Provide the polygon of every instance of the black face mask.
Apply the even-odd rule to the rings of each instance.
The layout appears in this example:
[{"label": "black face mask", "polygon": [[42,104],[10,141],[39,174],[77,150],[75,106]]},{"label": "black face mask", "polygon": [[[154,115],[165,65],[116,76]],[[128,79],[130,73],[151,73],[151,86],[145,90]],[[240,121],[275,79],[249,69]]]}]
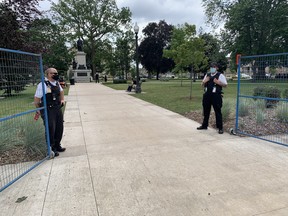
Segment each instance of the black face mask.
[{"label": "black face mask", "polygon": [[59,76],[60,75],[56,74],[52,76],[53,79],[57,81],[59,80]]}]

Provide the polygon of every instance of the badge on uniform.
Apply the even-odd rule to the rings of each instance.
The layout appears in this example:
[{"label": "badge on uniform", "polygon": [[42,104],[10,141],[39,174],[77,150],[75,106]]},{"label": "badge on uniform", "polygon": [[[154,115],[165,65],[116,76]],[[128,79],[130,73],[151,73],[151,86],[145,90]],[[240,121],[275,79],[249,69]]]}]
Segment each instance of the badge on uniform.
[{"label": "badge on uniform", "polygon": [[51,88],[47,87],[47,93],[51,93],[51,91],[52,93]]}]

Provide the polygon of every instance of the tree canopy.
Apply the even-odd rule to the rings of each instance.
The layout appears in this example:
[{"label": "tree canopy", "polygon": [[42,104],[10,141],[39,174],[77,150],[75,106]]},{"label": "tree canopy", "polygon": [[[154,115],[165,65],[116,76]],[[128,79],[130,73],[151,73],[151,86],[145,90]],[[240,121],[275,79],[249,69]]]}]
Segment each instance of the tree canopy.
[{"label": "tree canopy", "polygon": [[204,44],[204,40],[196,36],[196,26],[186,23],[183,25],[179,25],[173,29],[173,31],[170,49],[164,49],[164,55],[165,57],[173,59],[175,63],[175,67],[176,71],[188,68],[193,68],[195,72],[200,71],[200,65],[207,65],[207,59],[204,52],[205,50]]},{"label": "tree canopy", "polygon": [[55,17],[65,30],[66,28],[66,36],[72,41],[81,38],[84,43],[84,49],[91,58],[92,68],[94,73],[96,70],[96,62],[97,42],[98,42],[120,31],[123,26],[123,28],[131,21],[131,13],[128,8],[124,8],[118,9],[115,0],[81,0],[77,1],[73,0],[61,0],[57,3],[52,3],[52,9],[55,13]]},{"label": "tree canopy", "polygon": [[215,62],[217,63],[219,67],[219,71],[223,72],[224,71],[226,70],[228,62],[226,55],[229,53],[225,53],[221,48],[221,41],[214,36],[208,33],[203,33],[205,34],[200,34],[199,36],[203,41],[204,39],[205,55],[208,61],[208,64],[201,65],[200,67],[200,71],[204,73],[205,73],[208,71],[211,62]]},{"label": "tree canopy", "polygon": [[27,38],[26,30],[28,25],[35,19],[41,15],[41,12],[37,9],[36,5],[38,4],[38,0],[5,0],[0,3],[0,35],[1,33],[0,42],[0,47],[17,50],[30,51],[29,46],[26,42]]},{"label": "tree canopy", "polygon": [[[47,19],[41,19],[41,12],[37,9],[38,1],[36,0],[12,0],[8,1],[4,1],[0,3],[0,47],[10,49],[42,54],[44,67],[47,66],[55,66],[59,71],[63,70],[63,74],[68,69],[68,65],[71,60],[71,56],[68,55],[68,51],[65,45],[65,40],[61,35],[61,33],[57,26],[52,24],[51,20]],[[28,75],[34,74],[29,72],[29,68],[22,65],[18,66],[15,62],[8,71],[7,69],[2,69],[0,75],[0,80],[6,95],[11,96],[13,90],[17,93],[24,90],[27,83]],[[33,82],[40,78],[40,73],[37,77],[33,77]],[[0,63],[5,65],[5,59]]]},{"label": "tree canopy", "polygon": [[31,52],[42,53],[44,67],[54,67],[58,69],[58,71],[67,71],[71,62],[74,53],[69,52],[65,44],[66,43],[66,39],[63,34],[62,31],[58,25],[54,24],[51,20],[47,18],[37,19],[35,20],[27,26],[27,33],[29,36],[27,39],[27,44],[29,44]]},{"label": "tree canopy", "polygon": [[224,22],[225,30],[222,31],[222,38],[226,49],[232,52],[232,57],[237,53],[245,55],[253,55],[273,53],[286,52],[288,45],[288,20],[287,18],[288,4],[287,0],[225,0],[221,1],[217,0],[203,0],[203,4],[210,24],[216,24],[220,21]]},{"label": "tree canopy", "polygon": [[155,71],[158,79],[159,73],[164,73],[170,70],[174,67],[174,63],[172,59],[169,59],[163,56],[163,49],[168,47],[171,39],[173,27],[172,25],[168,25],[165,21],[161,20],[158,24],[154,22],[148,24],[143,30],[144,38],[139,47],[139,55],[140,61],[144,68],[148,71],[150,76]]},{"label": "tree canopy", "polygon": [[131,67],[130,63],[132,62],[134,54],[133,32],[132,31],[128,31],[124,33],[123,32],[122,36],[118,37],[116,42],[115,55],[114,61],[118,62],[117,63],[116,65],[117,71],[120,71],[120,75],[126,76],[125,78],[127,79],[127,75],[129,72]]},{"label": "tree canopy", "polygon": [[21,49],[23,45],[23,41],[21,33],[19,30],[20,28],[20,24],[18,20],[17,21],[17,16],[15,12],[14,12],[7,6],[1,3],[0,4],[0,35],[1,33],[0,42],[0,47],[12,49]]}]

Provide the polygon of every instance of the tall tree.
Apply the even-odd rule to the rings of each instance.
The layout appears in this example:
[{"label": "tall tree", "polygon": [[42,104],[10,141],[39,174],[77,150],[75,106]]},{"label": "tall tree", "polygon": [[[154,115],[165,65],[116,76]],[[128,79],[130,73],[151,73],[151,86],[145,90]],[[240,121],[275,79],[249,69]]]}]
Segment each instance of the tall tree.
[{"label": "tall tree", "polygon": [[37,8],[38,0],[5,0],[0,3],[0,47],[19,50],[26,51],[30,51],[27,48],[27,44],[26,42],[28,37],[26,33],[27,27],[34,19],[41,15],[41,12]]},{"label": "tall tree", "polygon": [[[41,15],[40,11],[37,8],[38,0],[5,0],[0,3],[0,47],[10,49],[26,51],[30,52],[29,47],[30,47],[28,41],[27,27],[37,16]],[[27,77],[29,73],[29,67],[25,67],[15,61],[14,64],[9,66],[9,68],[3,67],[0,73],[0,78],[2,85],[5,85],[5,94],[11,97],[13,89],[17,94],[25,89]],[[1,58],[2,60],[0,63],[2,65],[6,65],[5,58]],[[2,51],[1,55],[6,55]]]},{"label": "tall tree", "polygon": [[49,67],[54,67],[61,72],[67,71],[71,62],[73,57],[73,53],[69,53],[67,46],[65,45],[66,39],[63,34],[59,26],[55,24],[48,18],[44,18],[42,19],[37,19],[35,20],[27,26],[27,33],[29,36],[27,43],[31,52],[38,53],[42,53],[43,61],[44,66]]},{"label": "tall tree", "polygon": [[204,73],[206,73],[206,71],[208,71],[211,62],[217,62],[219,67],[219,71],[223,72],[224,71],[226,70],[228,62],[226,55],[229,53],[225,53],[221,48],[221,44],[219,40],[214,36],[208,33],[204,33],[199,35],[199,37],[205,41],[205,45],[204,43],[205,49],[205,55],[207,58],[208,62],[209,63],[201,66],[200,67],[200,71]]},{"label": "tall tree", "polygon": [[[191,78],[190,97],[190,101],[192,98],[192,74],[194,74],[194,80],[196,82],[195,73],[200,71],[200,66],[204,64],[205,66],[206,60],[204,50],[204,41],[200,38],[196,36],[196,26],[185,23],[184,25],[179,25],[173,29],[171,44],[171,48],[164,50],[164,56],[168,57],[173,59],[176,64],[175,68],[178,72],[184,69],[188,69],[190,73]],[[182,81],[181,84],[182,86]]]},{"label": "tall tree", "polygon": [[170,59],[163,57],[163,49],[168,48],[172,33],[173,27],[172,25],[168,25],[165,21],[161,20],[158,24],[153,22],[148,24],[143,30],[144,38],[139,47],[139,55],[140,61],[144,68],[148,71],[149,75],[155,71],[158,79],[160,73],[164,73],[170,70],[174,67],[174,62]]},{"label": "tall tree", "polygon": [[15,12],[14,12],[5,5],[1,3],[0,4],[0,35],[1,33],[0,42],[0,47],[4,48],[15,49],[17,50],[22,48],[23,42],[23,40],[21,36],[21,32],[19,31],[20,27],[20,24],[18,20],[17,21],[17,16]]},{"label": "tall tree", "polygon": [[[235,62],[236,53],[240,53],[244,55],[254,55],[272,53],[286,52],[288,45],[288,17],[287,19],[288,4],[288,0],[226,0],[222,1],[216,0],[203,0],[203,4],[205,8],[208,19],[208,22],[213,23],[218,17],[218,21],[225,21],[225,29],[222,33],[222,37],[224,42],[225,48],[231,52]],[[259,76],[265,76],[265,71],[262,67],[257,69],[260,71]]]},{"label": "tall tree", "polygon": [[174,28],[172,36],[171,45],[170,49],[164,49],[164,56],[173,59],[175,63],[175,68],[177,71],[188,68],[192,69],[193,67],[195,73],[200,71],[200,66],[204,64],[205,66],[207,63],[207,59],[204,52],[205,50],[204,44],[204,40],[196,36],[196,29],[195,25],[190,25],[186,23],[184,25],[180,25]]},{"label": "tall tree", "polygon": [[117,70],[121,72],[121,75],[127,79],[127,76],[129,72],[131,67],[130,64],[131,63],[133,59],[134,49],[133,32],[132,31],[128,31],[124,33],[120,35],[121,36],[117,38],[116,43],[115,53],[114,57],[114,61],[117,62]]},{"label": "tall tree", "polygon": [[4,4],[14,12],[19,20],[21,28],[24,29],[25,29],[27,25],[31,23],[33,20],[41,15],[41,13],[37,7],[38,5],[38,1],[40,0],[4,0]]},{"label": "tall tree", "polygon": [[52,3],[52,11],[55,11],[55,16],[59,22],[66,30],[67,34],[66,36],[70,38],[71,41],[81,38],[84,42],[84,50],[91,56],[93,75],[96,70],[96,62],[97,42],[101,41],[112,34],[119,32],[123,26],[130,22],[131,18],[131,13],[128,8],[124,8],[118,9],[115,0],[77,0],[79,1],[71,0],[59,0],[59,3]]}]

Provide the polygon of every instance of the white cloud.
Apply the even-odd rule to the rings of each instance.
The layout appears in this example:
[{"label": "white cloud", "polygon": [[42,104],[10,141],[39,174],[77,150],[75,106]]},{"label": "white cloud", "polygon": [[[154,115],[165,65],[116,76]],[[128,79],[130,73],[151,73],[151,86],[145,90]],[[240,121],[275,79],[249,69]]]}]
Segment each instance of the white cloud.
[{"label": "white cloud", "polygon": [[[116,0],[117,6],[120,8],[125,7],[129,7],[132,13],[132,21],[133,23],[137,22],[140,28],[140,32],[144,28],[151,22],[155,22],[157,23],[161,20],[165,20],[169,24],[175,25],[187,23],[196,25],[197,31],[201,27],[206,31],[211,31],[211,28],[206,25],[205,22],[204,8],[202,6],[202,0],[144,0]],[[45,0],[40,2],[39,1],[40,9],[47,10],[51,7],[49,1],[57,2],[57,0]]]},{"label": "white cloud", "polygon": [[116,0],[118,7],[129,7],[132,13],[132,21],[139,23],[140,29],[145,27],[148,23],[153,22],[157,22],[157,23],[161,20],[165,20],[169,24],[177,25],[178,24],[183,24],[186,22],[190,24],[195,24],[197,29],[201,28],[206,29],[204,10],[202,6],[202,0],[149,0],[142,1],[132,0]]},{"label": "white cloud", "polygon": [[[42,0],[44,1],[39,1],[39,6],[40,10],[49,10],[51,6],[50,0]],[[52,1],[54,2],[58,1],[56,0]]]}]

